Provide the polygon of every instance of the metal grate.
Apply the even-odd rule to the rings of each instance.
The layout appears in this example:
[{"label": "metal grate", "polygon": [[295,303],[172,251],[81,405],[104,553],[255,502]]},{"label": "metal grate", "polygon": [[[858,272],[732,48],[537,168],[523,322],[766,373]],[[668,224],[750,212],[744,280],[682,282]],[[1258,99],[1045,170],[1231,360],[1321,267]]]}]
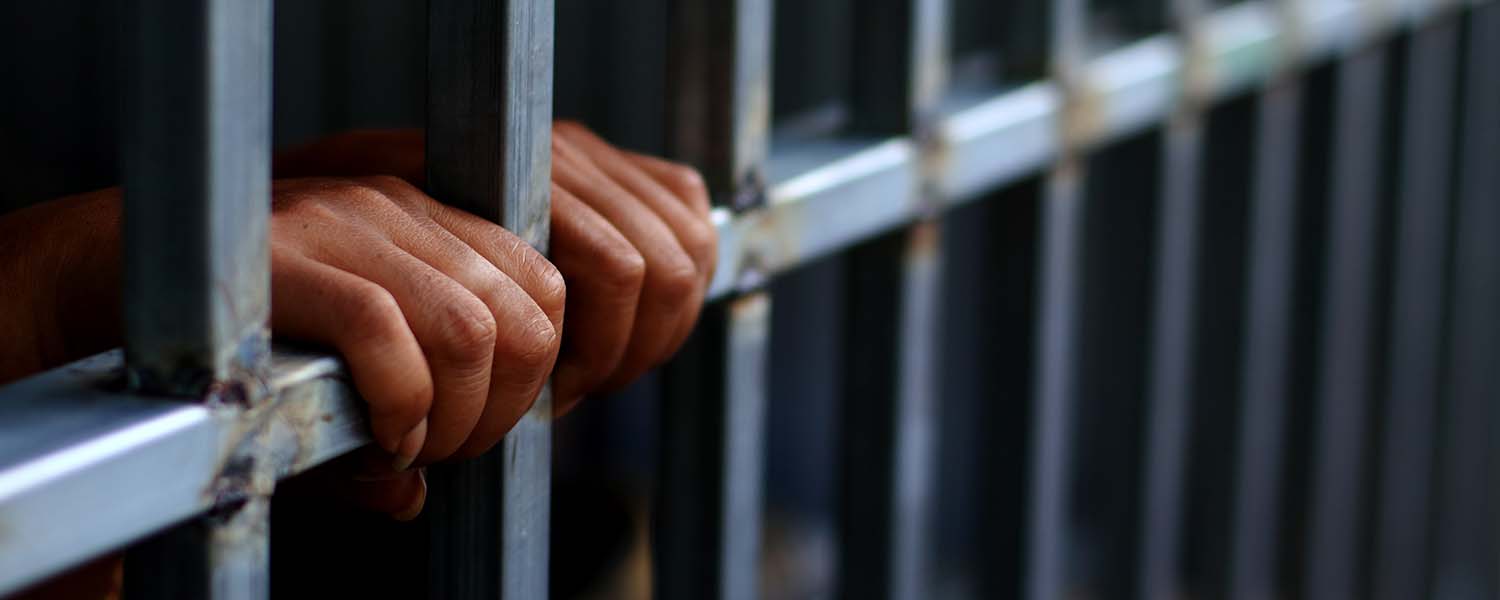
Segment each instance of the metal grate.
[{"label": "metal grate", "polygon": [[[668,1],[641,5],[664,22],[665,118],[637,98],[615,118],[661,119],[665,152],[702,169],[715,197],[720,260],[701,325],[681,355],[664,369],[651,547],[654,595],[666,598],[755,598],[780,593],[761,573],[773,340],[774,280],[836,256],[837,313],[836,565],[819,593],[850,598],[1006,597],[1475,598],[1500,594],[1500,471],[1497,466],[1500,259],[1500,10],[1481,0],[1097,0]],[[125,138],[127,347],[0,388],[0,595],[106,553],[129,548],[131,597],[263,597],[270,594],[270,515],[276,483],[368,443],[362,413],[337,360],[270,345],[266,215],[271,144],[272,0],[134,0],[127,4]],[[505,225],[544,250],[548,232],[554,12],[552,0],[429,0],[426,10],[428,182],[433,196]],[[434,469],[417,588],[438,598],[548,597],[552,428],[547,393],[489,457]]]}]

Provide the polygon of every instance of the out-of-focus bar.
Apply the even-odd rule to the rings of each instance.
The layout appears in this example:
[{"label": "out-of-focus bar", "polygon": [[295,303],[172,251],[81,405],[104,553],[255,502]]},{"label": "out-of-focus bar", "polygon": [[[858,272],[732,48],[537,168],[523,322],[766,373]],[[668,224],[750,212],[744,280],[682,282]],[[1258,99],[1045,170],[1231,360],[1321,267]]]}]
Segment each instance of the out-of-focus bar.
[{"label": "out-of-focus bar", "polygon": [[1394,226],[1393,296],[1389,320],[1390,341],[1386,360],[1389,367],[1383,379],[1385,398],[1380,469],[1377,473],[1380,503],[1374,523],[1370,594],[1381,600],[1424,597],[1429,571],[1425,557],[1430,544],[1429,520],[1412,516],[1429,514],[1433,487],[1434,430],[1440,394],[1448,263],[1453,141],[1458,122],[1454,117],[1459,29],[1457,21],[1445,21],[1416,32],[1402,47],[1403,92],[1399,154],[1401,169]]},{"label": "out-of-focus bar", "polygon": [[1243,357],[1240,380],[1241,402],[1239,440],[1237,447],[1228,573],[1229,597],[1235,600],[1260,600],[1276,596],[1275,573],[1278,539],[1283,416],[1288,382],[1287,361],[1292,319],[1293,260],[1296,255],[1298,134],[1301,123],[1301,85],[1293,79],[1273,83],[1260,94],[1251,203]]},{"label": "out-of-focus bar", "polygon": [[[660,471],[653,527],[653,581],[656,597],[667,599],[747,599],[759,597],[765,412],[765,372],[771,299],[762,291],[705,310],[693,337],[665,369]],[[716,203],[737,212],[766,205],[765,168],[771,105],[771,0],[724,0],[709,2],[684,1],[672,3],[668,106],[672,114],[667,139],[670,154],[701,169]],[[763,257],[746,250],[734,266],[721,266],[716,279],[732,281],[736,290],[753,289],[764,281]],[[745,241],[743,236],[721,233],[721,249],[726,240]]]},{"label": "out-of-focus bar", "polygon": [[1496,593],[1495,454],[1494,434],[1498,426],[1495,399],[1500,391],[1495,365],[1500,358],[1500,323],[1495,308],[1500,305],[1500,188],[1494,157],[1500,156],[1500,72],[1492,62],[1500,52],[1500,6],[1491,3],[1475,7],[1465,22],[1462,74],[1460,161],[1453,226],[1453,278],[1449,303],[1450,331],[1445,376],[1448,388],[1442,397],[1438,460],[1439,482],[1434,513],[1433,570],[1428,595],[1445,600],[1492,598]]},{"label": "out-of-focus bar", "polygon": [[[844,375],[841,538],[838,592],[844,598],[917,599],[927,594],[933,516],[931,487],[935,439],[937,324],[939,274],[942,261],[937,224],[925,223],[854,248],[846,268],[847,295]],[[855,45],[862,59],[856,71],[854,125],[858,132],[886,136],[908,135],[922,143],[930,138],[935,107],[945,79],[947,2],[928,0],[887,0],[858,6]],[[918,205],[937,206],[931,186],[918,179],[908,179],[906,193]],[[837,209],[839,219],[860,209],[846,205]]]},{"label": "out-of-focus bar", "polygon": [[1309,515],[1307,567],[1304,592],[1310,598],[1344,599],[1357,597],[1364,481],[1362,474],[1367,461],[1366,426],[1372,391],[1370,382],[1376,344],[1375,325],[1378,315],[1377,258],[1382,207],[1381,153],[1384,142],[1384,90],[1387,50],[1376,46],[1347,58],[1338,69],[1329,206],[1329,223],[1324,301],[1321,311],[1322,366],[1319,378]]}]

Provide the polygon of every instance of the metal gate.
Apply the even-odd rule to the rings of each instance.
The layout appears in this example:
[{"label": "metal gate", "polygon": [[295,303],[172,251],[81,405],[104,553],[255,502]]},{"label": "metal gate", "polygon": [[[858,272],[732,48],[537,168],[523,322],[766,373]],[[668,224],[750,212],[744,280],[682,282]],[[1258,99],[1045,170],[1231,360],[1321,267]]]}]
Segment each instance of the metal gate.
[{"label": "metal gate", "polygon": [[[552,0],[429,0],[425,7],[427,96],[452,100],[426,107],[432,196],[498,222],[546,249],[556,20],[587,10],[645,15],[615,24],[660,34],[627,42],[656,49],[661,104],[630,100],[593,112],[701,169],[715,195],[720,257],[708,309],[688,346],[659,376],[651,520],[652,594],[667,598],[752,598],[786,593],[762,575],[768,445],[829,420],[834,566],[812,593],[845,597],[1494,598],[1500,591],[1498,367],[1500,359],[1500,10],[1481,0],[1011,0],[675,0],[554,6]],[[135,84],[125,92],[126,347],[0,388],[0,595],[125,547],[129,596],[262,597],[271,594],[270,536],[275,484],[368,443],[360,407],[336,359],[272,346],[268,329],[267,223],[274,38],[273,0],[129,0],[121,52]],[[434,471],[418,585],[429,597],[547,597],[553,440],[546,394],[490,456]],[[785,374],[824,367],[830,408],[811,416],[772,392],[807,387]],[[559,61],[559,84],[618,90],[598,71],[586,83]],[[827,329],[797,333],[802,313],[829,316]]]}]

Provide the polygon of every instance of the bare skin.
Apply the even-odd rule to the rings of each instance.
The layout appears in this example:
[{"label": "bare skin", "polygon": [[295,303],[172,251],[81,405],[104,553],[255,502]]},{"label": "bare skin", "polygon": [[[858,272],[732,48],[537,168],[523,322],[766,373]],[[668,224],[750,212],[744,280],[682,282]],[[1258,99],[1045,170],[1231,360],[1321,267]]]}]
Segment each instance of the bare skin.
[{"label": "bare skin", "polygon": [[[560,415],[586,396],[620,388],[670,357],[692,330],[715,264],[717,243],[702,179],[689,167],[616,149],[575,123],[554,125],[551,259],[545,258],[508,231],[467,213],[444,205],[422,193],[423,144],[421,131],[365,131],[336,135],[276,156],[271,220],[273,334],[336,349],[347,359],[354,384],[368,404],[375,447],[347,458],[332,493],[404,520],[419,513],[426,494],[421,465],[478,455],[494,446],[526,411],[550,376]],[[120,190],[109,189],[52,201],[0,216],[0,283],[0,325],[11,342],[0,348],[0,383],[121,344],[117,310],[120,278]]]}]

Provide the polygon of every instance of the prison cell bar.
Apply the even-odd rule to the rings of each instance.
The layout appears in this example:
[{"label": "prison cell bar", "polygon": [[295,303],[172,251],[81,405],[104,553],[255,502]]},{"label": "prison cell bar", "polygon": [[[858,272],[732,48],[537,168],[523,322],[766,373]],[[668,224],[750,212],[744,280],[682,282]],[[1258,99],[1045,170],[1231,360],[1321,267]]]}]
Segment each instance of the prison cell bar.
[{"label": "prison cell bar", "polygon": [[[1095,146],[1160,120],[1176,105],[1185,52],[1205,52],[1211,98],[1222,98],[1270,79],[1281,62],[1302,63],[1341,55],[1391,29],[1428,20],[1433,11],[1389,11],[1351,25],[1358,3],[1312,3],[1284,24],[1269,4],[1249,2],[1212,12],[1204,23],[1208,43],[1200,48],[1176,46],[1171,35],[1157,35],[1084,63],[1092,118],[1062,126],[1064,93],[1056,80],[1030,84],[939,120],[932,146],[921,146],[901,135],[771,186],[765,208],[736,214],[720,207],[714,213],[721,232],[721,260],[711,294],[716,297],[755,287],[760,279],[915,219],[921,209],[898,195],[909,187],[889,184],[919,177],[919,162],[937,153],[936,186],[944,203],[964,202],[1042,168],[1058,156],[1066,129],[1070,146]],[[0,591],[8,591],[217,505],[205,492],[227,480],[224,465],[241,465],[254,439],[268,443],[261,466],[278,478],[306,469],[366,441],[352,397],[336,378],[336,363],[330,359],[283,354],[273,361],[266,403],[242,415],[196,405],[166,405],[106,391],[99,386],[121,363],[118,355],[106,355],[5,388],[7,423],[48,424],[21,434],[0,463],[0,510],[18,534],[0,541],[9,560],[0,565]],[[1046,368],[1040,369],[1048,395],[1058,396],[1059,359],[1068,353],[1067,300],[1076,270],[1057,270],[1076,260],[1066,252],[1080,216],[1066,168],[1049,194],[1043,300],[1063,302],[1043,314],[1042,338],[1062,335],[1040,347]],[[84,493],[108,482],[123,483],[122,473],[151,473],[159,484],[140,491],[140,502],[116,507],[113,497]],[[1478,2],[1472,6],[1470,44],[1482,48],[1492,37],[1493,10]],[[59,505],[76,507],[78,531],[64,538],[40,528]],[[1445,524],[1437,536],[1446,556],[1467,557],[1461,533]],[[714,187],[721,192],[756,189],[752,169],[744,169],[746,184],[728,168]],[[1491,77],[1470,52],[1471,96],[1488,93]],[[1444,451],[1445,470],[1470,474],[1474,467],[1460,464],[1462,446]],[[736,135],[738,156],[754,155],[755,135]],[[184,457],[202,446],[223,449],[211,456]],[[1465,259],[1461,272],[1483,272],[1473,259]],[[1441,503],[1461,502],[1450,489],[1443,491]],[[698,98],[706,107],[735,105]],[[1454,342],[1467,355],[1485,352]],[[733,98],[756,98],[755,93],[736,93]],[[735,481],[746,482],[746,473],[735,471]],[[1481,397],[1472,390],[1453,397]],[[1477,116],[1492,116],[1469,103]],[[1487,389],[1474,382],[1462,390]],[[161,464],[179,467],[161,474]]]},{"label": "prison cell bar", "polygon": [[[704,312],[699,327],[680,354],[664,371],[661,453],[653,537],[653,577],[656,597],[670,599],[749,599],[759,597],[766,374],[771,297],[763,292],[752,292]],[[669,74],[669,152],[701,169],[715,203],[741,212],[765,204],[765,159],[769,142],[772,2],[768,0],[728,0],[720,2],[672,2]],[[758,272],[753,265],[735,273],[747,287],[756,287]]]},{"label": "prison cell bar", "polygon": [[[128,129],[121,154],[124,171],[124,282],[126,367],[131,386],[144,392],[203,398],[213,412],[232,418],[266,399],[269,355],[269,202],[271,2],[142,0],[128,16],[127,59],[132,72],[123,117]],[[274,481],[254,451],[228,457],[211,492],[215,512],[162,532],[133,549],[125,588],[132,597],[263,598],[269,591],[269,497]],[[196,451],[219,454],[227,449],[208,446]]]},{"label": "prison cell bar", "polygon": [[1440,487],[1436,490],[1431,589],[1425,591],[1437,598],[1482,598],[1495,596],[1496,582],[1484,576],[1495,563],[1493,532],[1472,525],[1492,511],[1495,491],[1489,482],[1494,476],[1494,447],[1490,438],[1498,417],[1492,403],[1500,386],[1494,367],[1500,352],[1492,335],[1498,324],[1493,308],[1500,300],[1500,253],[1493,242],[1500,234],[1500,182],[1491,158],[1500,154],[1500,70],[1495,69],[1493,59],[1500,51],[1500,12],[1493,3],[1473,7],[1464,26],[1462,113],[1465,125],[1460,159],[1462,164],[1454,210],[1453,293],[1449,301],[1450,335],[1448,342],[1447,386],[1440,432],[1444,441],[1439,449]]},{"label": "prison cell bar", "polygon": [[[547,249],[550,228],[551,134],[554,17],[552,0],[435,0],[428,3],[428,105],[426,143],[428,192],[436,199],[498,223],[544,253]],[[498,446],[477,459],[430,467],[426,512],[431,532],[425,558],[428,596],[436,598],[548,598],[552,406],[550,389],[545,389]]]},{"label": "prison cell bar", "polygon": [[1231,599],[1246,600],[1274,597],[1274,571],[1279,517],[1281,452],[1283,433],[1282,418],[1288,382],[1286,358],[1291,336],[1292,284],[1297,224],[1296,187],[1299,154],[1298,133],[1301,123],[1301,85],[1293,78],[1283,78],[1259,93],[1254,160],[1255,177],[1251,200],[1246,281],[1248,297],[1245,310],[1243,352],[1239,382],[1240,422],[1234,461],[1235,471],[1227,588]]},{"label": "prison cell bar", "polygon": [[1431,538],[1427,519],[1412,519],[1411,515],[1429,515],[1437,406],[1432,400],[1442,392],[1440,375],[1448,270],[1449,224],[1454,186],[1450,180],[1452,149],[1458,121],[1453,118],[1459,35],[1458,23],[1449,19],[1415,32],[1405,46],[1402,71],[1405,79],[1399,128],[1401,177],[1394,188],[1399,195],[1391,215],[1395,219],[1393,276],[1386,377],[1376,380],[1385,388],[1384,427],[1378,488],[1380,502],[1373,539],[1371,596],[1385,600],[1422,597],[1429,570],[1424,559]]},{"label": "prison cell bar", "polygon": [[[915,599],[926,595],[931,539],[937,399],[938,309],[942,258],[939,225],[929,221],[852,248],[844,268],[846,291],[840,478],[840,549],[836,582],[839,598]],[[946,1],[887,0],[855,6],[854,52],[861,58],[854,75],[852,126],[856,134],[909,137],[917,147],[931,141],[937,104],[946,81]],[[932,165],[920,164],[917,177],[905,180],[908,195],[918,214],[930,219],[937,211]],[[841,216],[850,209],[838,206]]]},{"label": "prison cell bar", "polygon": [[1147,414],[1140,511],[1140,564],[1136,583],[1138,598],[1178,597],[1180,542],[1182,538],[1189,421],[1196,360],[1195,348],[1197,316],[1202,307],[1197,279],[1201,224],[1199,204],[1205,201],[1201,188],[1204,138],[1203,111],[1209,102],[1203,52],[1195,50],[1204,44],[1201,15],[1207,10],[1202,0],[1171,0],[1165,3],[1163,16],[1185,50],[1177,109],[1168,117],[1161,145],[1162,181],[1157,221],[1155,305],[1150,316],[1152,325],[1146,403]]}]

